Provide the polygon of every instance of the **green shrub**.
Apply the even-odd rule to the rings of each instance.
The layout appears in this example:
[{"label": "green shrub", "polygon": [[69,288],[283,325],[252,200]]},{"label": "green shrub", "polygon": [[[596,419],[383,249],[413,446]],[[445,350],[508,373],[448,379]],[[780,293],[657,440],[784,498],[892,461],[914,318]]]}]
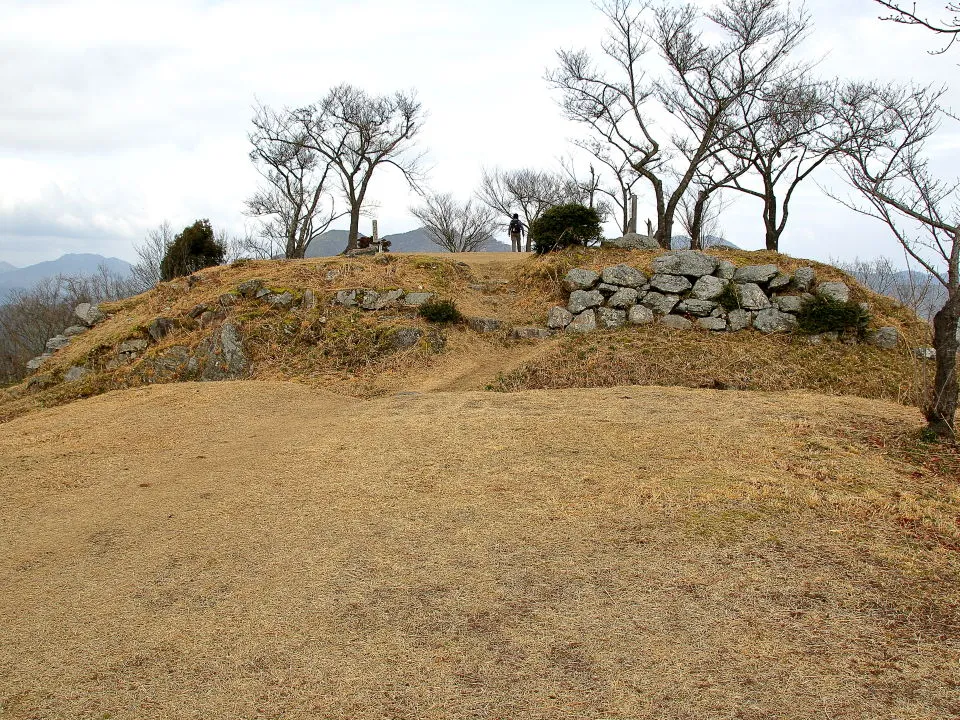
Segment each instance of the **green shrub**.
[{"label": "green shrub", "polygon": [[223,244],[215,239],[214,232],[208,220],[203,219],[186,228],[177,236],[162,259],[160,267],[162,281],[168,281],[174,278],[189,275],[203,268],[221,264],[226,253],[226,249]]},{"label": "green shrub", "polygon": [[836,332],[840,333],[853,330],[860,336],[864,334],[870,320],[870,314],[853,300],[842,302],[825,296],[819,295],[805,302],[797,314],[798,328],[802,333],[811,334],[817,334],[827,332]]},{"label": "green shrub", "polygon": [[530,226],[529,233],[535,252],[539,254],[572,246],[586,246],[599,241],[602,232],[599,214],[593,209],[575,203],[550,207],[536,220]]},{"label": "green shrub", "polygon": [[430,322],[439,323],[445,323],[460,322],[463,317],[452,300],[430,300],[419,307],[419,315]]},{"label": "green shrub", "polygon": [[726,310],[731,311],[736,310],[741,308],[740,298],[737,289],[737,285],[731,281],[725,285],[721,293],[715,300]]}]

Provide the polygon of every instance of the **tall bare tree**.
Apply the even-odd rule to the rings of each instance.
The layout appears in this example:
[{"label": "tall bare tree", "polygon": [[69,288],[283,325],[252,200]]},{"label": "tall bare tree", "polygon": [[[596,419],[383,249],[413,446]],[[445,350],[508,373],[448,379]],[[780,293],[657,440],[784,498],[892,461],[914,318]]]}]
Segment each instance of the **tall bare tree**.
[{"label": "tall bare tree", "polygon": [[902,7],[903,3],[884,0],[874,0],[879,4],[892,12],[883,19],[907,25],[915,25],[939,35],[946,35],[949,41],[941,50],[930,51],[934,54],[941,54],[950,49],[960,35],[960,2],[950,2],[946,4],[945,9],[947,13],[952,13],[952,18],[939,21],[918,14],[916,4],[912,2],[912,7],[908,10]]},{"label": "tall bare tree", "polygon": [[133,265],[131,269],[132,278],[140,292],[147,290],[155,286],[161,279],[161,263],[175,239],[175,233],[169,221],[164,220],[158,227],[149,230],[142,243],[134,243],[134,249],[138,257],[138,262]]},{"label": "tall bare tree", "polygon": [[261,220],[260,235],[263,242],[271,250],[278,246],[287,259],[303,258],[312,240],[327,230],[333,221],[345,213],[336,211],[334,198],[331,192],[335,174],[333,161],[307,145],[308,135],[289,112],[276,112],[265,106],[257,105],[253,119],[254,130],[247,135],[252,146],[250,158],[266,183],[246,203],[246,213]]},{"label": "tall bare tree", "polygon": [[934,317],[934,345],[936,352],[936,371],[932,395],[925,410],[929,428],[941,436],[955,438],[955,418],[958,396],[956,368],[958,345],[957,329],[960,318],[960,181],[946,181],[937,177],[930,168],[925,145],[947,117],[939,103],[946,89],[852,84],[843,93],[837,108],[842,121],[856,133],[858,140],[844,149],[841,159],[846,176],[860,198],[843,200],[849,207],[885,223],[911,258],[940,281],[946,291],[946,301]]},{"label": "tall bare tree", "polygon": [[[514,212],[518,213],[524,223],[528,228],[547,208],[571,202],[582,202],[581,189],[557,173],[524,168],[517,170],[507,171],[496,169],[483,171],[481,186],[477,193],[478,199],[492,210],[500,215],[504,227]],[[531,251],[531,242],[528,234],[526,244],[526,252]]]},{"label": "tall bare tree", "polygon": [[318,167],[329,164],[346,204],[350,219],[347,250],[356,248],[359,231],[359,221],[367,200],[372,177],[378,168],[391,166],[400,171],[412,187],[419,189],[424,176],[423,154],[416,152],[415,143],[424,119],[424,110],[413,92],[397,92],[391,95],[375,96],[349,84],[342,84],[333,88],[318,103],[282,112],[284,132],[265,132],[264,139],[271,142],[289,142],[292,136],[298,145],[318,156]]},{"label": "tall bare tree", "polygon": [[411,213],[422,223],[430,240],[450,252],[475,252],[485,249],[494,239],[494,235],[499,223],[498,215],[494,210],[482,205],[474,205],[471,199],[463,205],[459,204],[451,194],[425,195],[423,206],[411,208]]},{"label": "tall bare tree", "polygon": [[[603,0],[599,6],[610,21],[610,33],[601,48],[614,69],[610,74],[599,68],[586,51],[559,50],[560,67],[546,75],[549,82],[562,92],[562,104],[567,116],[590,127],[595,137],[615,146],[628,157],[632,168],[650,183],[655,197],[658,221],[657,240],[664,247],[669,247],[676,210],[702,165],[723,151],[723,140],[740,129],[736,103],[781,78],[788,55],[804,37],[810,24],[808,14],[781,9],[779,0],[725,0],[717,7],[705,12],[696,6],[628,0]],[[664,137],[658,135],[655,121],[657,108],[672,116],[679,127]],[[655,49],[667,72],[654,78],[648,71],[652,65],[651,48]]]}]

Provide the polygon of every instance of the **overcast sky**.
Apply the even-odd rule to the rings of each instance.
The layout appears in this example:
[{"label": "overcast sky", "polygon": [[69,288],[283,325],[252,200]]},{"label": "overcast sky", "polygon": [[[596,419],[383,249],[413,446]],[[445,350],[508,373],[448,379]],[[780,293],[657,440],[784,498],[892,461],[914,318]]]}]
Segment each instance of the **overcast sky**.
[{"label": "overcast sky", "polygon": [[[134,260],[133,244],[164,219],[179,229],[201,217],[236,234],[252,222],[242,214],[243,202],[256,188],[257,176],[248,158],[247,135],[255,99],[274,106],[307,104],[320,98],[331,86],[347,81],[374,93],[415,88],[429,116],[420,140],[432,167],[430,187],[465,199],[476,189],[483,166],[554,168],[580,129],[562,118],[543,76],[561,46],[597,49],[605,29],[604,17],[586,0],[259,0],[168,0],[162,3],[125,0],[0,0],[0,259],[21,266],[73,252],[90,252]],[[949,57],[926,54],[936,41],[919,30],[880,22],[874,0],[807,0],[816,30],[803,49],[808,58],[823,58],[818,71],[825,76],[946,82],[958,76],[959,50]],[[781,251],[813,259],[902,256],[882,225],[853,215],[811,184],[797,198]],[[382,235],[403,232],[418,225],[407,209],[416,199],[389,170],[373,181]],[[757,201],[745,198],[732,203],[720,221],[725,237],[742,247],[757,250],[763,243]],[[937,165],[945,174],[960,168],[960,136],[946,127],[936,142]],[[819,181],[842,190],[842,180],[827,172]],[[938,12],[943,2],[922,0],[918,5]],[[641,194],[641,219],[652,214]],[[960,84],[951,93],[956,108]]]}]

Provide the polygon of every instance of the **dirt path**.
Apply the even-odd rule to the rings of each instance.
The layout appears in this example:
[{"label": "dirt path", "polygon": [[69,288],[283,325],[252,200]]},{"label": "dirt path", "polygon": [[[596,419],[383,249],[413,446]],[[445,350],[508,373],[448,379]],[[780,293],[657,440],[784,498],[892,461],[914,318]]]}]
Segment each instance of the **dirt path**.
[{"label": "dirt path", "polygon": [[949,544],[960,505],[955,486],[890,460],[851,433],[875,426],[920,427],[915,410],[852,398],[634,387],[512,394],[440,392],[357,401],[290,383],[226,382],[153,386],[108,394],[22,417],[0,428],[0,717],[147,720],[459,718],[727,718],[932,720],[960,715],[960,562]]}]

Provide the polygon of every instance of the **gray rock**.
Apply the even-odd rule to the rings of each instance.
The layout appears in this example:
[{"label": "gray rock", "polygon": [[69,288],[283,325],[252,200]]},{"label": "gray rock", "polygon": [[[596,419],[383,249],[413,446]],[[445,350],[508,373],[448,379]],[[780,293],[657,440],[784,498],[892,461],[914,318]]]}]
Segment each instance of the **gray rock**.
[{"label": "gray rock", "polygon": [[495,318],[481,317],[474,317],[466,319],[468,327],[476,332],[483,333],[490,333],[499,331],[504,328],[504,323],[500,320]]},{"label": "gray rock", "polygon": [[317,302],[316,295],[312,289],[308,289],[304,291],[302,298],[302,308],[305,310],[311,310],[315,309]]},{"label": "gray rock", "polygon": [[635,288],[639,288],[647,283],[647,277],[640,271],[626,264],[618,264],[618,265],[605,268],[602,272],[601,277],[603,283],[624,287]]},{"label": "gray rock", "polygon": [[91,327],[101,322],[106,319],[106,315],[101,311],[97,305],[92,305],[89,303],[80,303],[75,309],[75,315],[86,325]]},{"label": "gray rock", "polygon": [[208,305],[204,303],[200,303],[192,307],[187,313],[189,317],[195,319],[201,315],[208,310]]},{"label": "gray rock", "polygon": [[274,307],[285,309],[290,308],[293,304],[294,300],[293,295],[288,291],[279,294],[271,293],[266,298],[267,302]]},{"label": "gray rock", "polygon": [[154,342],[158,342],[171,332],[174,327],[174,322],[170,319],[162,317],[158,317],[151,321],[147,327],[147,331]]},{"label": "gray rock", "polygon": [[58,335],[47,340],[45,346],[48,351],[56,351],[70,344],[71,339],[63,335]]},{"label": "gray rock", "polygon": [[606,239],[601,242],[601,247],[606,248],[631,249],[659,249],[659,245],[656,240],[650,237],[636,233],[628,233],[621,237],[614,239]]},{"label": "gray rock", "polygon": [[31,359],[26,364],[26,368],[31,371],[34,371],[38,369],[49,360],[53,356],[48,353],[45,353],[41,355]]},{"label": "gray rock", "polygon": [[231,293],[224,293],[219,296],[218,300],[219,304],[223,307],[231,307],[237,304],[238,299],[238,295]]},{"label": "gray rock", "polygon": [[662,317],[659,322],[661,324],[674,329],[683,330],[687,330],[693,328],[693,323],[689,320],[681,316],[670,314]]},{"label": "gray rock", "polygon": [[751,283],[737,285],[737,294],[741,308],[748,310],[760,310],[769,308],[771,304],[769,300],[763,291],[757,284]]},{"label": "gray rock", "polygon": [[236,289],[240,296],[249,299],[255,297],[258,292],[264,287],[264,281],[261,279],[251,279],[239,284]]},{"label": "gray rock", "polygon": [[698,317],[706,317],[710,315],[713,310],[717,308],[717,303],[712,301],[693,299],[687,299],[679,303],[674,310],[674,312],[692,315]]},{"label": "gray rock", "polygon": [[225,323],[215,335],[201,343],[197,351],[197,357],[201,370],[201,377],[205,380],[220,380],[241,378],[247,375],[251,366],[242,346],[242,342],[237,329],[232,323]]},{"label": "gray rock", "polygon": [[815,271],[812,267],[806,266],[797,269],[793,275],[793,284],[796,289],[802,291],[808,291],[813,287],[816,277]]},{"label": "gray rock", "polygon": [[735,283],[766,283],[775,277],[779,271],[776,265],[769,264],[763,265],[746,266],[736,269],[733,279]]},{"label": "gray rock", "polygon": [[753,321],[753,327],[761,332],[769,334],[789,332],[795,329],[797,325],[797,321],[796,317],[790,314],[781,312],[775,308],[769,308],[759,311]]},{"label": "gray rock", "polygon": [[86,368],[79,366],[72,366],[64,373],[64,382],[77,382],[90,374],[90,371]]},{"label": "gray rock", "polygon": [[798,313],[806,300],[800,296],[778,296],[774,302],[775,306],[782,312],[794,313]]},{"label": "gray rock", "polygon": [[395,350],[402,350],[416,345],[424,335],[423,330],[415,327],[398,327],[391,332],[388,339],[390,346]]},{"label": "gray rock", "polygon": [[263,299],[268,297],[273,294],[271,290],[267,287],[263,287],[255,293],[255,299]]},{"label": "gray rock", "polygon": [[573,319],[573,315],[565,308],[559,306],[555,306],[549,311],[547,323],[547,327],[551,329],[563,329],[567,327]]},{"label": "gray rock", "polygon": [[328,270],[325,275],[326,282],[332,282],[341,275],[341,272],[336,270]]},{"label": "gray rock", "polygon": [[845,302],[849,301],[849,288],[845,283],[839,282],[824,282],[817,285],[817,294],[834,300],[840,302]]},{"label": "gray rock", "polygon": [[680,300],[679,296],[672,294],[663,294],[651,291],[647,293],[641,301],[643,305],[660,315],[665,315],[670,313]]},{"label": "gray rock", "polygon": [[379,293],[373,290],[364,290],[357,295],[357,301],[360,307],[365,310],[376,310],[381,299],[381,297]]},{"label": "gray rock", "polygon": [[511,332],[511,336],[516,339],[529,340],[537,340],[549,338],[551,334],[550,330],[546,328],[533,326],[514,327]]},{"label": "gray rock", "polygon": [[345,251],[343,255],[348,258],[367,256],[372,256],[377,254],[377,249],[371,246],[366,248],[356,248]]},{"label": "gray rock", "polygon": [[86,333],[89,329],[88,327],[76,325],[77,326],[71,326],[65,329],[62,334],[67,337],[70,338]]},{"label": "gray rock", "polygon": [[166,382],[176,380],[186,380],[196,376],[197,363],[191,356],[188,348],[184,346],[172,346],[153,357],[144,359],[137,372],[145,382]]},{"label": "gray rock", "polygon": [[727,318],[729,332],[738,332],[752,327],[753,321],[753,314],[749,311],[741,309],[737,309],[729,312]]},{"label": "gray rock", "polygon": [[936,350],[932,347],[926,346],[924,347],[920,347],[914,348],[913,353],[916,357],[926,360],[936,360]]},{"label": "gray rock", "polygon": [[597,317],[597,323],[599,327],[606,329],[615,329],[623,326],[626,322],[626,311],[612,308],[602,307],[596,311]]},{"label": "gray rock", "polygon": [[211,326],[226,319],[227,315],[225,311],[221,310],[217,312],[207,310],[200,316],[199,323],[201,328],[206,328]]},{"label": "gray rock", "polygon": [[655,274],[650,280],[650,287],[657,291],[665,293],[681,293],[691,289],[692,285],[688,279],[679,275]]},{"label": "gray rock", "polygon": [[587,309],[600,306],[604,301],[604,297],[599,291],[595,290],[590,291],[586,290],[575,290],[570,295],[567,308],[572,314],[576,315]]},{"label": "gray rock", "polygon": [[148,344],[147,340],[139,338],[134,338],[122,342],[117,348],[119,353],[128,354],[133,354],[141,352],[147,348]]},{"label": "gray rock", "polygon": [[736,271],[736,266],[731,262],[727,260],[719,260],[717,269],[714,274],[717,278],[729,280],[733,279]]},{"label": "gray rock", "polygon": [[593,309],[588,309],[576,315],[566,328],[566,332],[573,333],[584,333],[593,331],[597,329],[596,315]]},{"label": "gray rock", "polygon": [[336,293],[334,299],[334,303],[347,307],[354,307],[358,305],[357,300],[358,290],[341,290]]},{"label": "gray rock", "polygon": [[725,331],[727,328],[727,322],[725,319],[716,317],[704,317],[698,319],[696,323],[698,327],[706,330],[715,331]]},{"label": "gray rock", "polygon": [[779,273],[768,282],[767,287],[768,292],[773,292],[789,287],[792,281],[792,277],[788,274]]},{"label": "gray rock", "polygon": [[619,290],[607,300],[608,307],[624,309],[631,307],[637,303],[639,293],[636,289],[625,287]]},{"label": "gray rock", "polygon": [[899,331],[894,327],[886,326],[867,333],[866,338],[868,343],[882,349],[886,349],[891,350],[897,347],[899,339]]},{"label": "gray rock", "polygon": [[716,270],[719,263],[718,259],[695,250],[679,250],[655,258],[652,265],[653,273],[662,274],[682,275],[692,277],[699,277],[713,274]]},{"label": "gray rock", "polygon": [[403,300],[405,305],[412,307],[418,307],[428,302],[434,295],[433,293],[425,292],[416,292],[412,293],[405,293]]},{"label": "gray rock", "polygon": [[405,292],[401,289],[393,289],[379,293],[379,298],[373,309],[380,310],[394,305],[404,298]]},{"label": "gray rock", "polygon": [[700,277],[693,286],[691,297],[698,300],[713,300],[719,297],[730,281],[707,275]]},{"label": "gray rock", "polygon": [[642,305],[635,305],[629,309],[627,316],[629,323],[637,325],[644,325],[653,323],[654,319],[653,311]]},{"label": "gray rock", "polygon": [[600,279],[600,275],[592,270],[581,268],[573,268],[565,276],[563,282],[563,286],[567,291],[588,290],[594,287]]},{"label": "gray rock", "polygon": [[718,306],[711,311],[710,316],[711,317],[727,318],[727,312],[722,306]]},{"label": "gray rock", "polygon": [[614,294],[621,289],[619,286],[607,283],[601,282],[595,289],[605,296],[610,296]]}]

